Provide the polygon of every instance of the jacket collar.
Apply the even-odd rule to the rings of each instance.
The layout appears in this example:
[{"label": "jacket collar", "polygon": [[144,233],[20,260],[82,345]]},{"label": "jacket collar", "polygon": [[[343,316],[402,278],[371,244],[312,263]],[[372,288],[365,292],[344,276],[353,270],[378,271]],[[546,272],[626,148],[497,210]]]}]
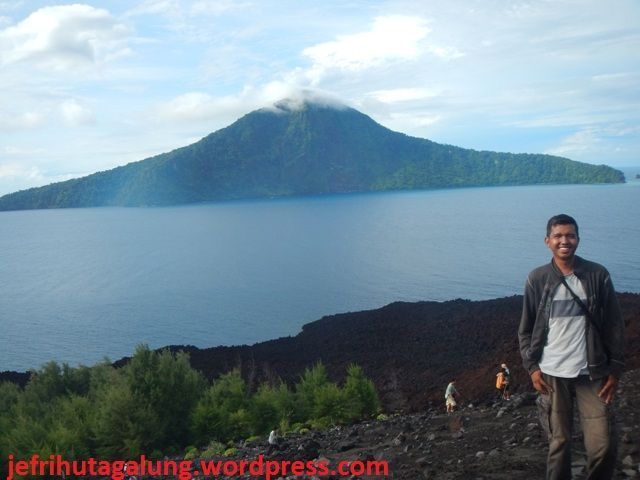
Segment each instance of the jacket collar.
[{"label": "jacket collar", "polygon": [[[585,262],[582,258],[575,254],[574,260],[573,273],[578,277],[580,277],[584,270]],[[563,277],[562,273],[555,263],[553,257],[551,260],[551,268],[555,272],[559,279]]]}]

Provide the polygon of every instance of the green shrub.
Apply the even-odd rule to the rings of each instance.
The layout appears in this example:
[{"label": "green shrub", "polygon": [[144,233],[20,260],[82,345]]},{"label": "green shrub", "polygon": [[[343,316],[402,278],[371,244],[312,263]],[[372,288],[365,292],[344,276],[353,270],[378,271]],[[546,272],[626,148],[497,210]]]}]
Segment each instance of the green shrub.
[{"label": "green shrub", "polygon": [[139,407],[148,411],[147,419],[153,418],[157,440],[151,445],[155,448],[180,447],[190,441],[190,414],[202,393],[206,384],[201,374],[190,367],[188,355],[181,352],[174,354],[167,350],[157,353],[149,350],[148,346],[139,346],[129,364],[124,367],[124,374],[135,401]]},{"label": "green shrub", "polygon": [[325,367],[322,363],[317,363],[314,367],[305,369],[300,381],[296,386],[295,392],[296,406],[294,418],[299,421],[305,421],[315,416],[314,412],[318,391],[323,387],[329,383]]},{"label": "green shrub", "polygon": [[260,443],[263,438],[263,437],[257,435],[253,435],[244,440],[246,444],[251,444]]},{"label": "green shrub", "polygon": [[366,379],[360,367],[350,365],[343,388],[329,381],[325,367],[319,363],[306,370],[292,391],[286,384],[263,385],[251,396],[238,370],[233,370],[221,376],[208,388],[201,374],[192,369],[185,353],[174,354],[169,351],[154,352],[145,346],[139,346],[128,364],[121,368],[115,368],[107,362],[88,367],[75,368],[50,362],[36,372],[23,390],[13,384],[0,384],[0,458],[7,458],[10,453],[25,458],[37,453],[44,458],[55,453],[73,459],[92,457],[115,458],[133,458],[143,454],[156,458],[182,451],[188,460],[199,456],[196,446],[209,445],[200,453],[203,457],[234,455],[233,439],[247,438],[247,442],[266,440],[269,431],[276,428],[284,435],[290,432],[309,433],[309,428],[322,429],[376,413],[380,406],[371,380]]},{"label": "green shrub", "polygon": [[283,417],[280,420],[278,428],[282,435],[289,433],[291,429],[290,426],[290,422],[289,418]]},{"label": "green shrub", "polygon": [[91,403],[87,397],[79,396],[74,394],[69,396],[58,399],[54,408],[56,413],[48,433],[48,444],[57,452],[64,452],[66,459],[89,458],[95,447],[95,442],[93,428],[95,412]]},{"label": "green shrub", "polygon": [[227,448],[223,443],[216,441],[211,441],[208,445],[201,453],[202,458],[209,458],[223,455]]},{"label": "green shrub", "polygon": [[185,450],[184,456],[184,460],[193,460],[199,458],[200,454],[199,450],[195,446],[191,445],[192,446],[188,446]]},{"label": "green shrub", "polygon": [[125,378],[120,376],[117,383],[105,386],[99,397],[94,428],[97,446],[96,451],[103,458],[133,458],[143,453],[150,453],[160,441],[162,433],[154,427],[159,421],[156,412],[140,401],[130,389]]},{"label": "green shrub", "polygon": [[293,413],[295,405],[295,398],[293,394],[284,383],[281,383],[275,387],[267,384],[261,385],[258,390],[251,398],[249,407],[251,427],[252,432],[257,435],[265,435],[273,429],[277,427],[283,432],[288,431],[288,422]]},{"label": "green shrub", "polygon": [[240,371],[236,369],[222,376],[214,382],[212,386],[207,389],[196,405],[191,418],[191,424],[196,440],[200,443],[204,443],[210,439],[214,439],[222,441],[231,438],[239,438],[249,435],[248,420],[249,416],[246,410],[248,402],[246,384],[240,375]]},{"label": "green shrub", "polygon": [[290,426],[290,431],[294,433],[299,433],[300,431],[301,430],[307,427],[307,425],[303,423],[299,422],[297,422]]},{"label": "green shrub", "polygon": [[374,385],[372,381],[364,376],[364,373],[361,367],[355,364],[350,364],[347,370],[347,377],[344,388],[344,394],[348,397],[349,405],[349,410],[348,415],[349,419],[354,420],[372,416],[378,413],[380,408],[380,402]]},{"label": "green shrub", "polygon": [[251,425],[251,418],[249,412],[245,408],[241,408],[230,414],[229,421],[230,432],[227,438],[234,439],[242,438],[250,434],[252,430]]},{"label": "green shrub", "polygon": [[2,432],[2,441],[3,449],[14,454],[18,458],[26,458],[35,453],[40,453],[51,449],[47,447],[46,439],[49,432],[49,427],[47,419],[51,416],[43,411],[42,417],[30,416],[21,409],[19,404],[24,401],[22,397],[16,409],[10,425],[10,428]]},{"label": "green shrub", "polygon": [[326,417],[321,417],[323,418],[313,419],[310,422],[310,424],[311,428],[315,430],[325,430],[332,426],[333,424],[332,420],[330,418]]},{"label": "green shrub", "polygon": [[319,419],[328,418],[331,424],[336,424],[343,423],[349,420],[349,411],[350,403],[346,393],[333,383],[329,383],[320,387],[316,391],[316,395],[313,410],[313,419]]},{"label": "green shrub", "polygon": [[[161,450],[155,449],[148,455],[150,459],[158,460],[163,459],[164,455],[164,454]],[[176,453],[168,449],[167,453],[175,454],[173,453]]]},{"label": "green shrub", "polygon": [[16,384],[8,382],[4,382],[0,384],[0,458],[6,459],[10,453],[16,454],[13,445],[8,442],[7,434],[14,428],[16,415],[15,408],[17,404],[20,400],[22,395],[22,390]]}]

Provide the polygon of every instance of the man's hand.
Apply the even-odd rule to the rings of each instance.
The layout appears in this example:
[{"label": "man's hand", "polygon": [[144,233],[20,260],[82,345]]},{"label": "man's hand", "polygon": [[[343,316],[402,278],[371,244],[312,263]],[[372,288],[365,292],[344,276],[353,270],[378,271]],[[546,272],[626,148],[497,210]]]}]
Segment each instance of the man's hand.
[{"label": "man's hand", "polygon": [[618,380],[615,376],[609,375],[606,381],[603,386],[598,393],[599,397],[604,401],[604,403],[608,405],[612,403],[617,389]]},{"label": "man's hand", "polygon": [[545,382],[543,378],[541,370],[537,370],[530,374],[534,389],[543,394],[547,395],[553,391],[552,387]]}]

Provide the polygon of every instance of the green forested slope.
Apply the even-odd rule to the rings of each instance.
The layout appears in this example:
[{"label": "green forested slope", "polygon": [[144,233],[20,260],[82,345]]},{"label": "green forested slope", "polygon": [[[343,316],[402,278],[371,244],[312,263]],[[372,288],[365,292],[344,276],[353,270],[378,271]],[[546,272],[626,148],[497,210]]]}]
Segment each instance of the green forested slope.
[{"label": "green forested slope", "polygon": [[587,164],[549,155],[502,153],[472,150],[441,144],[391,131],[354,109],[330,107],[307,103],[300,108],[289,108],[282,102],[278,108],[258,110],[243,117],[231,125],[211,134],[194,144],[151,158],[85,177],[10,194],[0,197],[0,210],[105,206],[140,206],[167,205],[220,200],[347,192],[475,186],[569,183],[613,183],[625,181],[622,173],[610,167]]}]

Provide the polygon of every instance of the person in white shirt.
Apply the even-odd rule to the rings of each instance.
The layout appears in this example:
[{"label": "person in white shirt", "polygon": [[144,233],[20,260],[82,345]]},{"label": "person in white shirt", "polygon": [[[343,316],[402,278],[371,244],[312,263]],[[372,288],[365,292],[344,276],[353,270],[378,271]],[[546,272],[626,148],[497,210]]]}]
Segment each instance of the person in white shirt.
[{"label": "person in white shirt", "polygon": [[617,298],[609,273],[603,266],[583,259],[575,254],[580,240],[578,226],[573,217],[563,214],[549,218],[545,242],[552,253],[552,262],[535,269],[528,275],[523,300],[523,310],[518,333],[523,364],[529,373],[534,387],[540,394],[539,399],[543,414],[541,420],[550,440],[547,464],[547,480],[571,480],[571,450],[574,398],[580,415],[587,458],[587,480],[607,480],[613,478],[617,453],[617,436],[612,407],[619,379],[624,366],[624,324]]}]

